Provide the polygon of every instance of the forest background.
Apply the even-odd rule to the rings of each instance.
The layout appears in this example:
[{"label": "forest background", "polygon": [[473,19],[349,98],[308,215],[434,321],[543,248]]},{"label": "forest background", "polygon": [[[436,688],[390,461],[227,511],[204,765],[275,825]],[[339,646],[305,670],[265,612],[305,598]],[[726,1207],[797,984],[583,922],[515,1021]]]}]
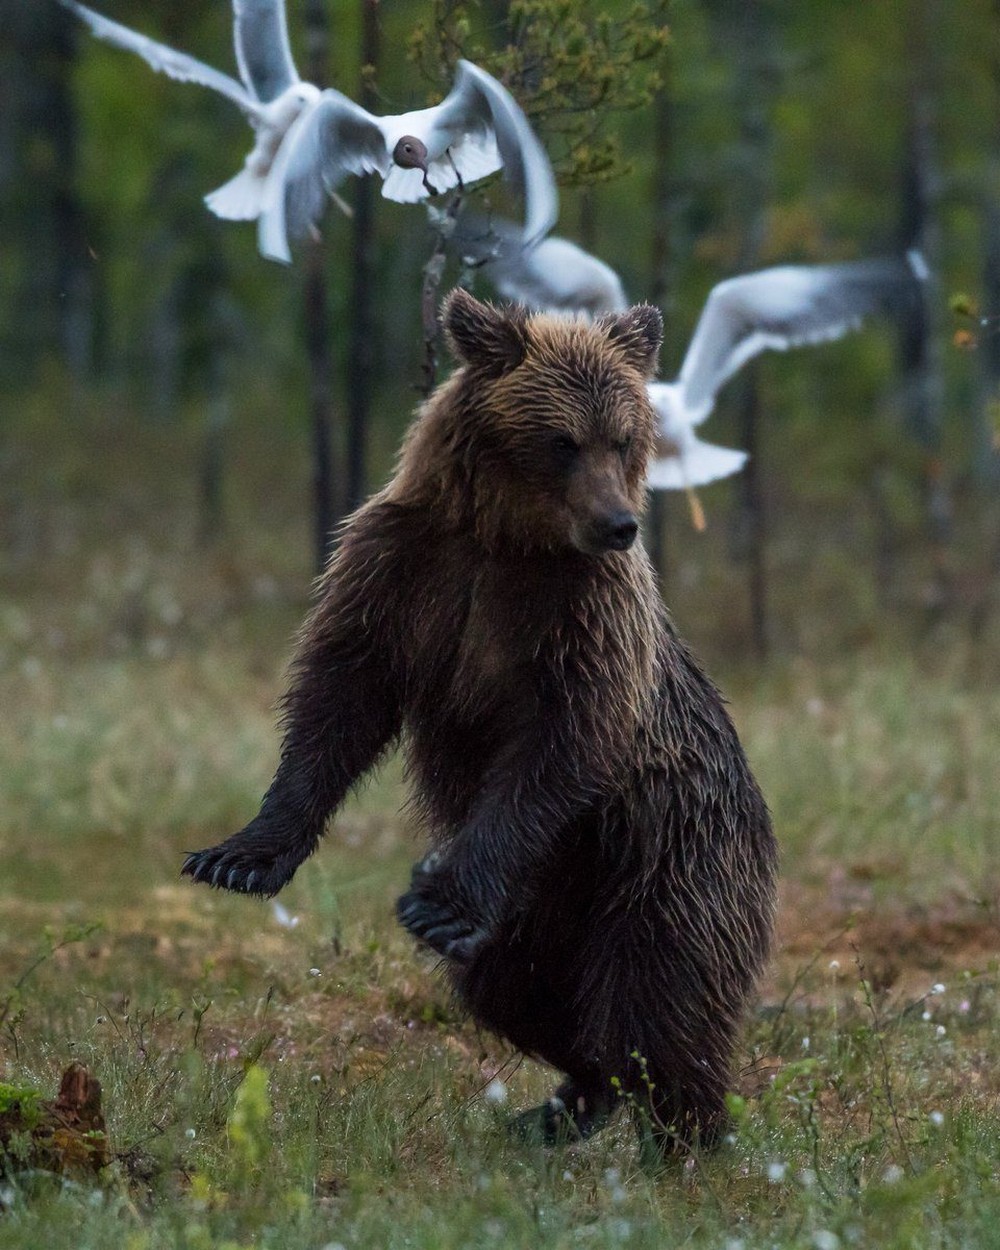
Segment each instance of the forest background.
[{"label": "forest background", "polygon": [[[385,479],[426,377],[420,286],[436,241],[421,209],[383,201],[374,178],[343,187],[354,218],[329,208],[320,245],[302,247],[290,269],[261,259],[252,226],[216,221],[200,201],[240,167],[250,135],[234,108],[95,41],[54,1],[0,0],[0,1139],[12,1087],[51,1092],[74,1057],[103,1081],[113,1164],[90,1190],[10,1180],[0,1159],[0,1246],[490,1246],[898,1247],[995,1245],[1000,1210],[997,818],[1000,796],[1000,0],[593,0],[289,1],[292,42],[301,71],[392,112],[441,98],[460,50],[505,75],[552,153],[563,188],[559,233],[595,252],[665,313],[664,377],[674,375],[708,290],[727,275],[772,263],[850,259],[920,247],[933,273],[922,309],[904,324],[877,322],[838,343],[763,358],[727,387],[703,437],[753,452],[747,472],[700,492],[708,527],[697,533],[684,495],[663,497],[646,530],[675,620],[724,689],[773,812],[783,854],[777,951],[741,1052],[733,1141],[715,1158],[653,1180],[639,1175],[625,1129],[544,1160],[507,1144],[499,1119],[549,1093],[552,1076],[471,1029],[392,916],[420,842],[397,763],[338,816],[324,847],[283,894],[284,919],[264,904],[209,893],[177,878],[184,850],[211,844],[251,817],[277,758],[276,710],[292,641],[333,523]],[[106,0],[102,12],[232,72],[229,3]],[[511,207],[494,185],[468,199]]]}]

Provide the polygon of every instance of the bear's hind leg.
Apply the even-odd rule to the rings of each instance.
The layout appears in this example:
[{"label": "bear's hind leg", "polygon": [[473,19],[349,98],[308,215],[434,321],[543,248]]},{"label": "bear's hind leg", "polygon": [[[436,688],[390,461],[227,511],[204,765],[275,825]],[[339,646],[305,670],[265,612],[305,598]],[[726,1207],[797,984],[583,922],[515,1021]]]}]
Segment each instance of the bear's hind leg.
[{"label": "bear's hind leg", "polygon": [[716,1147],[731,1124],[725,1103],[726,1081],[712,1078],[710,1072],[657,1074],[654,1067],[643,1067],[638,1082],[631,1082],[631,1100],[639,1139],[640,1160],[644,1168],[655,1171],[671,1158],[679,1158]]},{"label": "bear's hind leg", "polygon": [[512,1135],[530,1144],[552,1146],[585,1140],[609,1125],[616,1110],[617,1096],[606,1082],[580,1081],[569,1078],[558,1087],[553,1097],[540,1106],[521,1113],[509,1122],[509,1129]]}]

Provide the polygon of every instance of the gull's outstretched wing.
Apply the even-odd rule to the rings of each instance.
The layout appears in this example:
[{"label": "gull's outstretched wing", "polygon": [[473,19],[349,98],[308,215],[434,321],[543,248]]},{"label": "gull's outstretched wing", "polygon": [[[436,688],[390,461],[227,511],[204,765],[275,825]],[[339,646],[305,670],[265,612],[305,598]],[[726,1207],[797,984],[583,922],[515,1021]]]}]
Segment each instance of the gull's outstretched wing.
[{"label": "gull's outstretched wing", "polygon": [[263,210],[260,217],[258,239],[260,252],[270,258],[288,263],[291,258],[287,239],[302,237],[322,217],[328,197],[349,174],[386,173],[392,161],[377,119],[341,93],[329,89],[293,123],[280,147],[268,177]]},{"label": "gull's outstretched wing", "polygon": [[480,265],[502,295],[509,299],[523,303],[534,311],[579,312],[594,316],[623,311],[629,306],[618,274],[609,266],[568,240],[549,235],[533,247],[524,245],[522,228],[502,218],[486,218],[468,213],[459,218],[452,239],[463,257]]},{"label": "gull's outstretched wing", "polygon": [[697,488],[739,472],[744,466],[748,458],[748,453],[708,443],[699,439],[692,433],[687,445],[677,454],[657,457],[650,461],[645,482],[649,488],[655,490],[684,490]]},{"label": "gull's outstretched wing", "polygon": [[[551,162],[520,107],[506,88],[490,75],[470,62],[460,60],[452,90],[435,110],[434,127],[449,134],[451,156],[464,180],[473,181],[473,177],[461,172],[465,156],[464,147],[480,152],[488,148],[492,133],[506,177],[523,195],[525,204],[524,244],[529,245],[542,239],[554,225],[558,215],[558,196]],[[475,177],[486,176],[480,172]]]},{"label": "gull's outstretched wing", "polygon": [[696,422],[708,415],[719,388],[750,359],[766,349],[781,350],[838,338],[859,326],[866,315],[892,311],[918,297],[920,283],[926,276],[926,267],[918,253],[907,256],[819,266],[782,266],[726,280],[712,290],[700,317],[678,378],[685,405]]},{"label": "gull's outstretched wing", "polygon": [[161,72],[178,81],[195,83],[211,89],[228,98],[252,117],[256,117],[259,110],[256,102],[242,85],[233,78],[187,55],[159,43],[101,15],[74,0],[59,0],[63,5],[86,23],[94,35],[102,40],[139,56],[156,71]]},{"label": "gull's outstretched wing", "polygon": [[270,103],[300,79],[292,56],[288,34],[284,0],[233,0],[234,28],[234,44],[241,77],[248,90],[262,103]]}]

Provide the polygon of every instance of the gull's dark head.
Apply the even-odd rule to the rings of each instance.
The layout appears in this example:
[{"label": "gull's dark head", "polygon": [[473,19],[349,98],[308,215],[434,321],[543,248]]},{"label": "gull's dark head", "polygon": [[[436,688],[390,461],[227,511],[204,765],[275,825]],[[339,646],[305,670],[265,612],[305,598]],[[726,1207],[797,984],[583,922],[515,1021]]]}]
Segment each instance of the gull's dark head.
[{"label": "gull's dark head", "polygon": [[406,169],[419,169],[427,176],[428,162],[428,150],[423,141],[414,136],[402,136],[394,147],[392,157],[395,164]]}]

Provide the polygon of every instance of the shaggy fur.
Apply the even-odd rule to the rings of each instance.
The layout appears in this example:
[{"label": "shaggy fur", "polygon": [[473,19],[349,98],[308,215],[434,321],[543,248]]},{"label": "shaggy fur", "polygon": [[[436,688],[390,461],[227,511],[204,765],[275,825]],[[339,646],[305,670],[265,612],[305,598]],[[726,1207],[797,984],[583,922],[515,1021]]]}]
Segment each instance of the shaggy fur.
[{"label": "shaggy fur", "polygon": [[659,314],[643,307],[593,325],[494,309],[456,291],[445,309],[446,330],[462,366],[430,399],[409,432],[395,478],[348,522],[301,638],[288,695],[280,766],[255,820],[220,846],[189,856],[183,871],[212,885],[265,896],[277,892],[318,844],[326,820],[352,786],[402,734],[420,809],[436,849],[417,869],[397,911],[406,928],[444,955],[453,983],[477,1021],[567,1074],[554,1099],[518,1122],[524,1133],[548,1141],[599,1129],[624,1093],[651,1143],[662,1152],[716,1139],[725,1122],[724,1099],[739,1022],[768,949],[773,917],[775,850],[768,815],[720,696],[678,639],[659,601],[646,555],[633,541],[655,426],[645,387],[660,345]]}]

